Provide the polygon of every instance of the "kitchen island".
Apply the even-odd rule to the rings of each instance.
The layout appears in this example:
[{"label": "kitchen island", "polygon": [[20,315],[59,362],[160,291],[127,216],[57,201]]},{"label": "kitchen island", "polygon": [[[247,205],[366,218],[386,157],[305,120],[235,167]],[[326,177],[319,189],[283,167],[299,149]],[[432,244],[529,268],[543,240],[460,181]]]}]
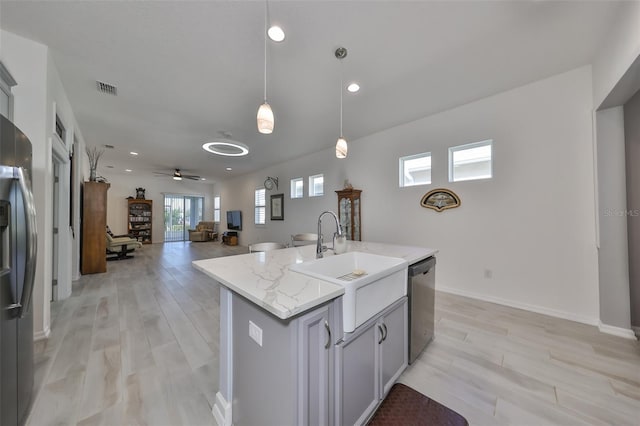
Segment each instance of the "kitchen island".
[{"label": "kitchen island", "polygon": [[[264,424],[342,424],[340,397],[342,360],[349,356],[341,351],[340,344],[348,344],[361,334],[383,332],[386,339],[387,326],[382,323],[384,315],[360,327],[353,333],[342,333],[342,311],[340,301],[345,289],[341,286],[289,270],[289,266],[315,260],[315,246],[302,246],[279,250],[196,261],[192,265],[221,284],[220,311],[220,385],[213,412],[217,422],[222,425],[259,423]],[[348,241],[347,251],[368,253],[404,259],[411,264],[435,255],[436,250],[424,248],[375,243]],[[400,330],[406,334],[406,297],[399,300],[390,300],[387,314],[400,318]],[[406,335],[399,339],[390,338],[400,350],[403,361],[398,376],[406,366]],[[376,383],[372,392],[378,398],[382,393],[382,386]],[[381,355],[375,354],[372,359],[378,360]],[[330,251],[324,256],[332,256]]]}]

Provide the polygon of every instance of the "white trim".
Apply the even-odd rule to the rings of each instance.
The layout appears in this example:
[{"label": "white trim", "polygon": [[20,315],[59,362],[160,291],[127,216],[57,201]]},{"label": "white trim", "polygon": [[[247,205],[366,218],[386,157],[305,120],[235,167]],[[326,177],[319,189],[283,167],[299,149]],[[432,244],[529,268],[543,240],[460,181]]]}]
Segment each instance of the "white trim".
[{"label": "white trim", "polygon": [[604,324],[600,321],[598,325],[598,329],[603,333],[604,333],[632,340],[637,340],[637,339],[633,330]]},{"label": "white trim", "polygon": [[51,331],[49,326],[47,326],[44,330],[35,332],[34,335],[34,342],[35,342],[48,339]]},{"label": "white trim", "polygon": [[569,320],[595,326],[598,326],[600,322],[598,318],[593,318],[564,311],[557,310],[535,305],[532,305],[511,300],[490,296],[483,295],[476,293],[452,288],[444,286],[436,285],[436,290],[448,293],[476,299],[515,308],[550,316]]},{"label": "white trim", "polygon": [[216,400],[212,410],[213,415],[217,425],[220,426],[232,426],[231,417],[231,405],[224,397],[220,392],[216,392]]}]

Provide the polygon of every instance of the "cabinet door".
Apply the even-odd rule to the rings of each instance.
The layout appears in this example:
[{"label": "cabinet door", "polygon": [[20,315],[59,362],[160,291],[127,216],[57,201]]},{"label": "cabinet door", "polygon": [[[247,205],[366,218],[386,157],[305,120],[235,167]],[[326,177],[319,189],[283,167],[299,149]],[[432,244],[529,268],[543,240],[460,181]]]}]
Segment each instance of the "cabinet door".
[{"label": "cabinet door", "polygon": [[333,352],[333,345],[331,333],[331,305],[327,305],[304,316],[299,319],[298,334],[298,418],[297,425],[329,425],[330,414],[329,409],[330,386],[332,382]]},{"label": "cabinet door", "polygon": [[383,316],[376,327],[378,333],[382,333],[378,340],[381,340],[380,349],[381,392],[380,397],[383,399],[397,379],[407,366],[408,361],[407,322],[407,301],[405,297],[403,302],[394,309]]},{"label": "cabinet door", "polygon": [[379,401],[379,393],[377,376],[378,366],[378,356],[376,336],[377,324],[374,323],[368,326],[362,325],[348,341],[340,343],[336,348],[336,385],[335,389],[336,401],[336,424],[345,426],[363,423]]}]

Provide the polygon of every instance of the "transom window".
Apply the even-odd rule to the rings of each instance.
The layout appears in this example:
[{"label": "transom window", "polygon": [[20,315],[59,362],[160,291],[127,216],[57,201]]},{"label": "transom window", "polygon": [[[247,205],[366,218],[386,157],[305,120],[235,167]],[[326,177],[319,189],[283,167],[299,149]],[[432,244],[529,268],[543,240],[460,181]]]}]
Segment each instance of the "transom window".
[{"label": "transom window", "polygon": [[404,187],[431,184],[431,155],[430,151],[425,153],[418,154],[402,157],[399,160],[399,169],[400,173],[399,182],[400,187]]},{"label": "transom window", "polygon": [[295,179],[291,179],[291,183],[290,196],[292,199],[297,198],[303,198],[303,191],[304,183],[303,178],[293,178]]},{"label": "transom window", "polygon": [[323,174],[317,174],[319,175],[309,176],[309,197],[322,196],[324,193],[324,181]]},{"label": "transom window", "polygon": [[449,181],[452,182],[492,178],[492,140],[487,140],[481,142],[473,143],[449,148]]}]

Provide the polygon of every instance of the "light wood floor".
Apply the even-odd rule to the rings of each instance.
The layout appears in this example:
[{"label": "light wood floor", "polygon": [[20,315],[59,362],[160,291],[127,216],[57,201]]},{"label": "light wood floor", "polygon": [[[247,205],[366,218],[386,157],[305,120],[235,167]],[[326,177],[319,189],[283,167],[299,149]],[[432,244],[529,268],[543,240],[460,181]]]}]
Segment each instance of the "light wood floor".
[{"label": "light wood floor", "polygon": [[[28,423],[35,425],[214,425],[211,412],[218,381],[218,323],[219,301],[218,287],[190,266],[191,260],[246,252],[246,247],[228,247],[210,243],[171,243],[145,246],[132,260],[109,262],[107,274],[83,276],[74,286],[72,298],[52,304],[52,329],[50,339],[36,344],[36,387],[39,391]],[[437,293],[436,338],[418,360],[401,376],[401,381],[460,413],[473,425],[558,425],[593,424],[640,425],[640,343],[602,334],[594,327],[443,293]]]}]

